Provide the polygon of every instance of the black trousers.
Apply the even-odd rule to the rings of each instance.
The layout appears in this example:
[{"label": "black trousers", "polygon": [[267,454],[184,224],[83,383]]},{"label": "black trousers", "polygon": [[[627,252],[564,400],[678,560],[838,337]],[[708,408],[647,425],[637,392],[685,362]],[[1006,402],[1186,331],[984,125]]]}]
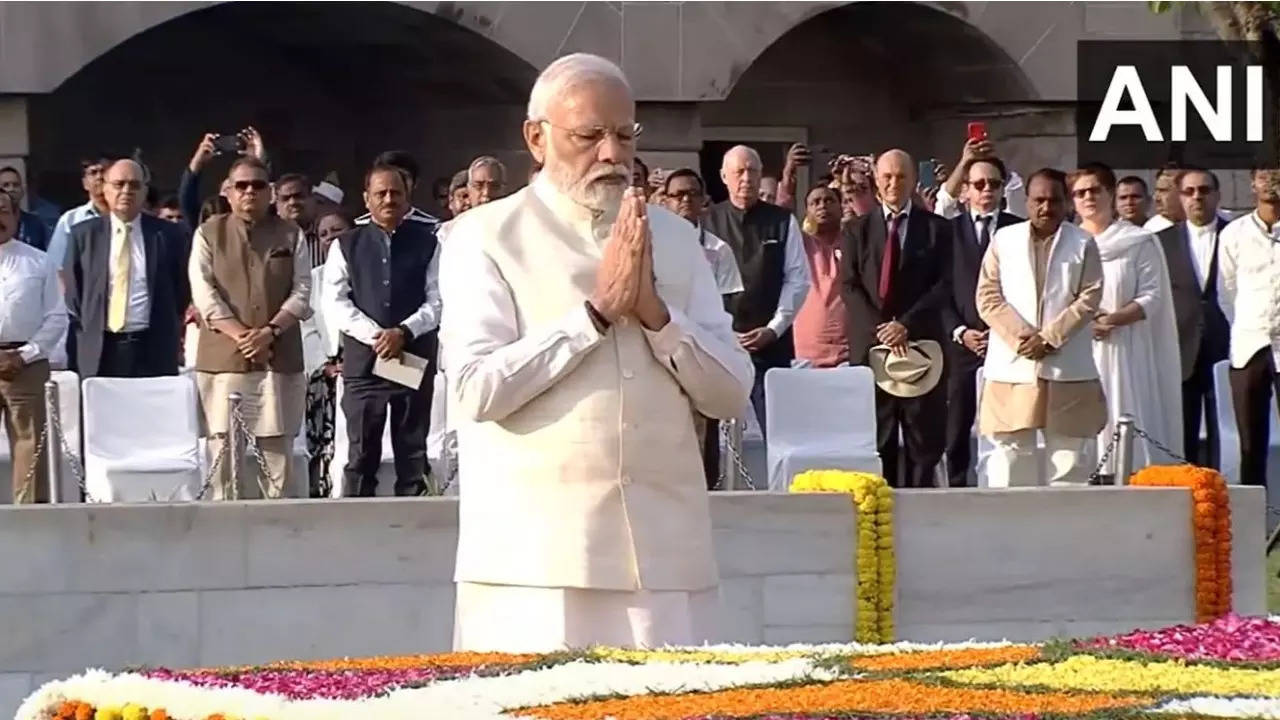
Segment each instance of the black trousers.
[{"label": "black trousers", "polygon": [[[176,363],[179,351],[175,346],[172,350],[156,348],[150,341],[150,331],[145,330],[129,333],[104,333],[102,348],[97,376],[102,377],[127,378],[141,378],[175,374],[171,367]],[[161,355],[165,351],[171,356],[166,358]]]},{"label": "black trousers", "polygon": [[1266,487],[1266,468],[1269,443],[1272,398],[1274,393],[1280,396],[1280,376],[1277,376],[1270,350],[1269,346],[1258,351],[1243,368],[1231,368],[1229,377],[1237,426],[1240,438],[1242,484]]},{"label": "black trousers", "polygon": [[719,484],[720,476],[720,428],[718,420],[711,418],[705,418],[706,431],[702,441],[702,454],[707,490],[715,490]]},{"label": "black trousers", "polygon": [[376,476],[382,457],[382,438],[389,411],[392,447],[396,477],[395,494],[401,496],[421,495],[426,489],[425,479],[429,470],[426,451],[426,438],[429,427],[434,375],[428,372],[421,388],[414,390],[381,378],[373,377],[344,377],[342,409],[347,421],[349,456],[344,471],[345,493],[367,497],[374,496],[378,482]]},{"label": "black trousers", "polygon": [[[1200,358],[1190,378],[1182,382],[1182,407],[1185,457],[1198,466],[1220,469],[1220,441],[1213,381],[1213,363]],[[1205,420],[1206,437],[1203,443],[1200,438],[1202,413]]]},{"label": "black trousers", "polygon": [[[946,425],[946,377],[928,393],[918,398],[904,398],[893,396],[877,388],[875,395],[877,422],[877,448],[882,464],[883,475],[892,488],[934,488],[934,471],[943,454]],[[900,448],[898,438],[900,427],[905,447]]]},{"label": "black trousers", "polygon": [[964,348],[957,347],[948,352],[947,389],[946,452],[949,487],[965,487],[968,483],[968,474],[972,461],[972,432],[977,408],[976,373],[982,362],[981,358]]}]

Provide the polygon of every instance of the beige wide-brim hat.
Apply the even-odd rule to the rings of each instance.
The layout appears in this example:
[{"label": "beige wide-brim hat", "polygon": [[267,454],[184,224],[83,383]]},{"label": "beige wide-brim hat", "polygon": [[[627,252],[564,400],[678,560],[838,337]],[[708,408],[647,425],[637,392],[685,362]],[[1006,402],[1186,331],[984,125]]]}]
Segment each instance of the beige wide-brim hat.
[{"label": "beige wide-brim hat", "polygon": [[898,397],[910,398],[923,396],[935,388],[942,374],[944,363],[942,347],[934,340],[910,341],[905,356],[894,355],[888,346],[880,345],[870,348],[869,361],[877,386],[885,392]]}]

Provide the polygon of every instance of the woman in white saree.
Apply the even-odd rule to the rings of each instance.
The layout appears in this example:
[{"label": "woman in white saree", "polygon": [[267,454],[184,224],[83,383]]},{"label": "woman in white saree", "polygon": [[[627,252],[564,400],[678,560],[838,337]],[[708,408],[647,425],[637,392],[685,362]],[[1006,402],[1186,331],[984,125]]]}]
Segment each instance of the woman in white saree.
[{"label": "woman in white saree", "polygon": [[[1116,216],[1114,209],[1115,175],[1107,166],[1090,164],[1072,174],[1070,185],[1081,228],[1093,235],[1102,260],[1104,282],[1098,317],[1094,321],[1094,357],[1108,405],[1108,423],[1099,437],[1099,453],[1105,452],[1120,416],[1132,415],[1138,428],[1179,456],[1183,453],[1180,356],[1171,293],[1171,284],[1162,247],[1152,234]],[[1134,444],[1133,469],[1177,461],[1140,437]],[[1115,474],[1115,452],[1101,472]]]}]

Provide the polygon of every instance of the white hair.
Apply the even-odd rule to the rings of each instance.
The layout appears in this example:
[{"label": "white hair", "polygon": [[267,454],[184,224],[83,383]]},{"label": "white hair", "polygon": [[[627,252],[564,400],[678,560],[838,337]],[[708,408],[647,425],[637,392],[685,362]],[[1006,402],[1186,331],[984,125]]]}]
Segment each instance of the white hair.
[{"label": "white hair", "polygon": [[496,168],[500,181],[505,183],[507,175],[505,165],[495,157],[486,155],[478,157],[471,163],[467,171],[467,178],[468,182],[472,182],[475,172],[484,167],[492,167]]},{"label": "white hair", "polygon": [[762,159],[758,152],[752,147],[744,145],[736,145],[728,150],[725,154],[722,161],[722,170],[730,156],[745,154],[755,167],[759,168],[763,167]]},{"label": "white hair", "polygon": [[631,88],[622,70],[614,63],[602,57],[586,53],[576,53],[556,59],[540,74],[531,90],[527,110],[527,119],[533,121],[546,120],[549,107],[556,96],[577,85],[594,80],[603,80],[621,83],[630,92]]}]

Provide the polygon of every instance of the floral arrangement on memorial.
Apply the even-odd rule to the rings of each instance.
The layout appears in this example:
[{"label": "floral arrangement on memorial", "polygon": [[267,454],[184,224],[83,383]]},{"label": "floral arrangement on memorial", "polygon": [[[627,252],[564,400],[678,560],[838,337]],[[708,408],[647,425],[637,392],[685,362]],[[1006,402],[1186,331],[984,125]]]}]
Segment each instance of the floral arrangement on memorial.
[{"label": "floral arrangement on memorial", "polygon": [[717,646],[640,651],[597,648],[548,656],[462,653],[316,662],[284,662],[261,666],[177,671],[152,667],[117,673],[96,670],[44,685],[22,704],[16,720],[421,720],[431,718],[454,720],[848,720],[1101,720],[1105,718],[1280,718],[1280,618],[1246,618],[1228,614],[1211,623],[1039,644],[986,643],[865,645],[846,644],[768,648]]},{"label": "floral arrangement on memorial", "polygon": [[1148,466],[1131,477],[1130,484],[1136,486],[1161,487],[1184,487],[1190,490],[1192,499],[1191,518],[1195,548],[1195,589],[1197,622],[1207,622],[1230,612],[1232,604],[1231,556],[1232,524],[1226,479],[1215,470],[1187,465],[1173,466]]},{"label": "floral arrangement on memorial", "polygon": [[814,470],[795,475],[789,489],[791,493],[849,493],[852,497],[858,530],[855,557],[857,583],[856,604],[855,639],[863,643],[888,643],[894,640],[894,603],[896,572],[896,559],[894,549],[893,494],[884,478],[870,473],[830,470]]}]

